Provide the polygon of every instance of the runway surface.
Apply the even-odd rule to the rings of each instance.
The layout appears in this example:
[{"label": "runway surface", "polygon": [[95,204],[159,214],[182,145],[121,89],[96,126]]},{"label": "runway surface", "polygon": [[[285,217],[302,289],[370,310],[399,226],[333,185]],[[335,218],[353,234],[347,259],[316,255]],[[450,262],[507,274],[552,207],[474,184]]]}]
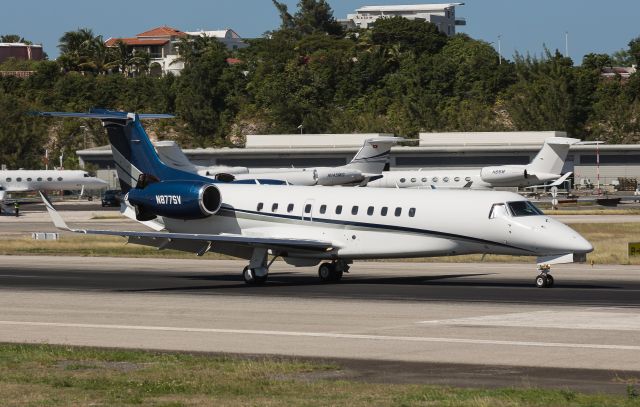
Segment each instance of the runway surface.
[{"label": "runway surface", "polygon": [[[386,371],[373,375],[384,381],[402,380],[471,385],[522,385],[527,383],[624,391],[626,380],[640,375],[640,266],[564,266],[555,268],[556,288],[540,289],[533,287],[534,267],[526,264],[357,263],[340,284],[319,284],[314,269],[294,269],[280,262],[274,264],[269,284],[263,287],[250,287],[239,281],[243,262],[231,261],[0,256],[0,341],[39,342],[102,346],[349,359],[345,364],[366,377],[376,370],[373,366],[385,366]],[[450,373],[438,376],[437,371]]]}]

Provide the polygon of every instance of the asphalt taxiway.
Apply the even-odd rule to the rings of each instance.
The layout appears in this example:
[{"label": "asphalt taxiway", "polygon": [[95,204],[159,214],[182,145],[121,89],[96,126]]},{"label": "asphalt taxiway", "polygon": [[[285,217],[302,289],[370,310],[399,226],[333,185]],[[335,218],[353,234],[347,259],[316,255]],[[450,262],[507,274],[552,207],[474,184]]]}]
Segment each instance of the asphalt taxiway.
[{"label": "asphalt taxiway", "polygon": [[[505,379],[511,372],[529,372],[528,381],[535,371],[539,380],[556,380],[559,386],[572,381],[624,388],[626,382],[640,376],[640,267],[567,265],[555,268],[556,288],[539,290],[533,286],[534,268],[527,264],[357,263],[340,284],[319,284],[314,269],[294,269],[280,262],[274,264],[268,285],[252,288],[239,281],[243,262],[233,261],[0,256],[0,341],[102,346],[348,359],[365,365],[398,366],[399,377],[420,371],[455,370],[451,377],[490,381],[511,384],[521,376]],[[489,371],[498,372],[492,380],[486,376]]]}]

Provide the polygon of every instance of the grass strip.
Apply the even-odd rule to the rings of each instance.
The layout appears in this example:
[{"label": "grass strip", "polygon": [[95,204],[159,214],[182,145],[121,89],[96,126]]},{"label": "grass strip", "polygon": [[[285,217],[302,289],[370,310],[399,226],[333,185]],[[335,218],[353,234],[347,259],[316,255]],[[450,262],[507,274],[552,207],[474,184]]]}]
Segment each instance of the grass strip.
[{"label": "grass strip", "polygon": [[52,406],[87,405],[136,405],[187,406],[206,405],[229,406],[264,405],[308,406],[323,405],[356,407],[363,406],[508,406],[512,407],[529,406],[640,406],[635,388],[631,387],[626,397],[600,394],[590,395],[568,390],[549,390],[533,388],[467,389],[422,385],[383,384],[327,379],[333,373],[339,373],[341,368],[337,365],[269,357],[251,358],[126,350],[103,349],[47,345],[0,344],[0,405],[7,406],[41,405]]}]

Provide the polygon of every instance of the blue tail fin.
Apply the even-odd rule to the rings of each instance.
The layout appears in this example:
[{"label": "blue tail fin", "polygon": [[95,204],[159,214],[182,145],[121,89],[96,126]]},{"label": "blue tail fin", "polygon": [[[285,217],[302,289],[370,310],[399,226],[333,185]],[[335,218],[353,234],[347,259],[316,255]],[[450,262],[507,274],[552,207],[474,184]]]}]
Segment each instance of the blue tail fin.
[{"label": "blue tail fin", "polygon": [[212,182],[210,179],[191,173],[172,168],[163,163],[159,157],[141,123],[140,119],[150,119],[169,118],[174,116],[168,115],[148,115],[98,109],[93,109],[88,113],[43,112],[38,114],[42,116],[53,117],[75,117],[100,119],[107,131],[122,191],[126,193],[137,185],[141,175],[149,176],[158,180],[175,180]]}]

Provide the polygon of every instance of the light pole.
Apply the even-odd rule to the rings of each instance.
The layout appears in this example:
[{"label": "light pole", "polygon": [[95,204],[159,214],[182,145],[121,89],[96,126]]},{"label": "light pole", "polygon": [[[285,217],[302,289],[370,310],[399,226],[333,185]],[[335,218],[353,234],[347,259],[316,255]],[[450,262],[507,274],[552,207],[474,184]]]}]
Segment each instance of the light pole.
[{"label": "light pole", "polygon": [[565,31],[565,57],[568,58],[569,56],[569,32],[567,31]]},{"label": "light pole", "polygon": [[501,42],[502,34],[499,34],[498,37],[498,47],[499,61],[499,65],[501,65],[502,56],[501,55]]}]

